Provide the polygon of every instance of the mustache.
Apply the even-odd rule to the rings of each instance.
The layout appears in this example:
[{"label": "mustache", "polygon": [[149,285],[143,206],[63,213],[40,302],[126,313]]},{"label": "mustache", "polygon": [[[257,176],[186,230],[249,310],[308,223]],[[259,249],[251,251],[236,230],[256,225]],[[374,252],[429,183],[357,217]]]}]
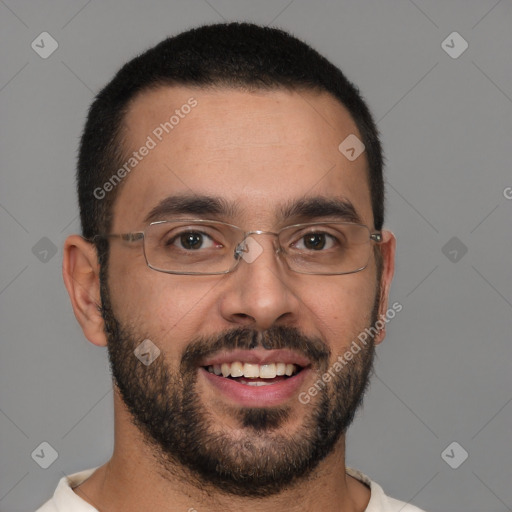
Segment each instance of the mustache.
[{"label": "mustache", "polygon": [[296,327],[274,326],[264,331],[247,328],[239,328],[225,331],[215,335],[195,339],[187,347],[182,355],[181,366],[183,371],[195,368],[199,365],[200,361],[220,351],[229,351],[238,349],[247,350],[258,348],[263,348],[267,350],[288,349],[295,351],[308,358],[311,362],[321,365],[327,364],[331,355],[331,350],[320,338],[303,335]]}]

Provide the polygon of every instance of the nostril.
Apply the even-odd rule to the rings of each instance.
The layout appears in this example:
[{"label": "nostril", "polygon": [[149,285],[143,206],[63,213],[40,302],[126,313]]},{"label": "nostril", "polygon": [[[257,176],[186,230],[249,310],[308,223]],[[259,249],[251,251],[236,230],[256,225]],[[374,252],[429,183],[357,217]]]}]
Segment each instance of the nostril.
[{"label": "nostril", "polygon": [[238,322],[243,324],[244,325],[252,325],[255,323],[255,319],[250,315],[242,313],[235,313],[234,316]]}]

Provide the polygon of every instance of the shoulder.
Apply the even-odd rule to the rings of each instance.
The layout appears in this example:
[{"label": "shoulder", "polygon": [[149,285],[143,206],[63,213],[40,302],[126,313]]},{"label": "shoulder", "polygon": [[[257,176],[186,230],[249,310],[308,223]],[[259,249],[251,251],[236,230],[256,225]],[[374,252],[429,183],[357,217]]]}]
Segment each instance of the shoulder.
[{"label": "shoulder", "polygon": [[[38,512],[60,512],[60,509],[59,509],[55,500],[53,496],[52,498],[45,503],[39,508],[35,511]],[[70,511],[75,509],[72,508],[71,507]]]},{"label": "shoulder", "polygon": [[38,508],[36,512],[58,512],[58,509],[57,509],[53,499],[51,499],[48,501],[39,508]]},{"label": "shoulder", "polygon": [[36,512],[97,512],[97,510],[86,502],[73,492],[73,488],[80,484],[92,475],[97,468],[93,468],[76,473],[61,478],[54,493],[53,497],[36,510]]},{"label": "shoulder", "polygon": [[384,495],[386,499],[386,504],[387,508],[383,508],[381,512],[426,512],[421,509],[409,503],[404,502]]},{"label": "shoulder", "polygon": [[346,469],[347,474],[355,478],[369,487],[371,492],[371,496],[365,512],[424,512],[424,511],[413,505],[387,496],[381,486],[359,471],[348,467]]}]

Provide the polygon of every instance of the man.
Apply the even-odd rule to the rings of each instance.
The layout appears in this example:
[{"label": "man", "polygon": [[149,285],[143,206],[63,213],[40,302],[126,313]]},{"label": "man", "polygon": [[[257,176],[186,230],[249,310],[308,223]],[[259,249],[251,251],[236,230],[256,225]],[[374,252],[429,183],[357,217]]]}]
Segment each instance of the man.
[{"label": "man", "polygon": [[357,471],[345,467],[345,433],[364,394],[372,367],[375,345],[383,341],[388,313],[388,294],[394,268],[395,237],[382,228],[384,218],[382,156],[377,131],[365,103],[339,70],[305,44],[280,30],[234,23],[202,27],[166,40],[124,66],[93,102],[82,138],[78,166],[78,189],[83,236],[70,236],[65,243],[63,273],[74,311],[87,339],[97,346],[107,346],[114,380],[115,444],[113,456],[105,465],[62,479],[53,497],[40,511],[198,511],[245,510],[413,512],[419,509],[385,496],[382,488]]}]

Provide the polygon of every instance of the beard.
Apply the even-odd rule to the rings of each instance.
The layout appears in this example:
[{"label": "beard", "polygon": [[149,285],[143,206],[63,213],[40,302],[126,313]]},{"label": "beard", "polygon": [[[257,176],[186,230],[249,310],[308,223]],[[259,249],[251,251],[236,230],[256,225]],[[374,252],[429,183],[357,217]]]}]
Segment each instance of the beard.
[{"label": "beard", "polygon": [[[325,342],[318,338],[305,336],[297,328],[276,326],[264,331],[246,328],[233,329],[215,335],[191,339],[181,356],[179,368],[172,368],[166,361],[164,351],[147,367],[134,354],[135,348],[145,339],[151,339],[158,346],[172,346],[172,340],[157,340],[145,333],[139,333],[134,325],[121,325],[112,309],[104,265],[101,281],[102,314],[104,319],[110,365],[115,384],[135,426],[157,462],[160,474],[166,478],[182,478],[203,490],[212,489],[233,495],[249,497],[266,497],[291,487],[310,475],[322,460],[333,451],[341,435],[345,433],[362,401],[373,368],[374,346],[373,338],[327,383],[323,384],[316,397],[298,411],[290,406],[253,408],[241,407],[229,411],[239,427],[230,429],[216,420],[196,389],[200,361],[220,350],[264,348],[269,349],[291,349],[309,358],[319,379],[326,372],[331,361],[331,352]],[[300,425],[292,431],[285,426],[292,414],[302,414]],[[372,314],[372,326],[378,320],[378,291]]]}]

